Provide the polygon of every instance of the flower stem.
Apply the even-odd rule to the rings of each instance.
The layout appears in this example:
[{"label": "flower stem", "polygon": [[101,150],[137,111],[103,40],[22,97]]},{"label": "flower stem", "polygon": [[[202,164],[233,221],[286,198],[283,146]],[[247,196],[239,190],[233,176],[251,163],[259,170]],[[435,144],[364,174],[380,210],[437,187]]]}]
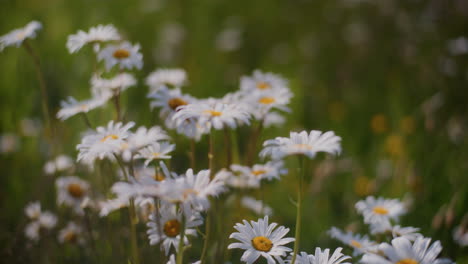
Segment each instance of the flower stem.
[{"label": "flower stem", "polygon": [[88,128],[92,129],[92,125],[89,119],[90,118],[88,118],[86,113],[81,113],[81,117],[82,116],[85,123]]},{"label": "flower stem", "polygon": [[114,96],[114,103],[116,111],[116,116],[115,120],[118,121],[122,120],[121,119],[121,114],[120,97],[120,89],[119,92],[118,90]]},{"label": "flower stem", "polygon": [[303,184],[305,171],[304,164],[304,157],[300,155],[299,160],[300,165],[298,169],[298,186],[297,211],[296,216],[295,237],[295,241],[292,260],[290,264],[294,264],[299,250],[300,244],[301,225],[302,211],[303,188]]},{"label": "flower stem", "polygon": [[50,119],[50,115],[48,107],[47,89],[43,73],[40,66],[40,62],[39,57],[27,40],[23,41],[23,45],[30,56],[32,57],[35,67],[36,74],[38,79],[40,88],[41,96],[42,109],[45,120],[46,126],[48,127],[49,133],[53,133]]},{"label": "flower stem", "polygon": [[[133,261],[132,264],[139,264],[138,243],[137,244],[136,223],[137,225],[136,217],[134,199],[130,197],[129,202],[129,220],[131,235],[131,252]],[[114,155],[118,163],[124,174],[126,181],[129,181],[129,176],[120,157],[115,154]]]},{"label": "flower stem", "polygon": [[191,168],[195,171],[195,158],[196,146],[195,141],[196,140],[192,139],[190,141],[190,164]]},{"label": "flower stem", "polygon": [[[208,247],[209,241],[211,237],[211,224],[213,216],[213,214],[212,210],[209,210],[207,216],[205,226],[205,237],[202,251],[201,256],[201,264],[205,264],[206,262],[206,258]],[[209,165],[210,175],[210,179],[213,179],[214,174],[213,167],[213,161],[214,163],[213,156],[214,158],[213,151],[214,147],[213,130],[209,135],[209,151],[208,155]]]},{"label": "flower stem", "polygon": [[178,247],[178,251],[176,260],[176,264],[182,264],[183,262],[184,244],[185,233],[185,229],[186,221],[185,215],[182,211],[182,224],[181,222],[182,227],[181,231],[179,244]]},{"label": "flower stem", "polygon": [[232,163],[232,145],[230,132],[228,128],[224,128],[224,141],[226,148],[227,152],[226,157],[226,168],[230,168],[229,167]]}]

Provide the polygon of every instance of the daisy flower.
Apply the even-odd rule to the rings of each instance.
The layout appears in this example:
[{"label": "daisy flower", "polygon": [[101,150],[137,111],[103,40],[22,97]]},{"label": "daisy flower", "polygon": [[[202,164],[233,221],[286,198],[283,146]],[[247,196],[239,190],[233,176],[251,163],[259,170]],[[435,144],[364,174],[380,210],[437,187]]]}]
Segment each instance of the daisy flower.
[{"label": "daisy flower", "polygon": [[151,88],[151,92],[155,92],[162,87],[168,86],[173,87],[179,87],[183,85],[187,82],[187,75],[184,69],[159,69],[154,71],[147,76],[146,80],[146,84]]},{"label": "daisy flower", "polygon": [[120,40],[120,36],[117,30],[114,26],[110,24],[111,25],[99,25],[95,27],[91,27],[88,32],[80,30],[75,34],[69,36],[66,45],[70,53],[74,53],[78,51],[85,45],[89,43],[94,43]]},{"label": "daisy flower", "polygon": [[59,155],[54,159],[47,162],[44,166],[44,172],[49,175],[68,170],[73,168],[74,164],[74,162],[72,158],[66,155]]},{"label": "daisy flower", "polygon": [[32,220],[38,220],[41,214],[41,205],[39,201],[34,201],[36,202],[31,202],[26,206],[24,210],[26,215]]},{"label": "daisy flower", "polygon": [[42,24],[40,22],[36,21],[31,21],[33,22],[28,23],[25,27],[13,30],[7,34],[0,37],[0,51],[1,51],[6,47],[10,46],[14,46],[18,47],[28,38],[35,38],[36,36],[36,32],[40,29],[42,28]]},{"label": "daisy flower", "polygon": [[176,122],[177,126],[189,119],[195,117],[202,126],[206,126],[210,130],[212,126],[217,130],[223,129],[225,127],[236,128],[238,123],[244,124],[249,124],[250,115],[242,105],[236,104],[231,104],[215,103],[211,104],[205,103],[197,103],[193,104],[183,105],[177,108],[177,113],[174,114],[173,118]]},{"label": "daisy flower", "polygon": [[468,230],[464,228],[463,224],[458,225],[460,226],[455,227],[455,228],[453,231],[453,238],[456,243],[462,247],[464,247],[468,246]]},{"label": "daisy flower", "polygon": [[267,128],[275,126],[279,126],[283,125],[286,121],[285,117],[275,112],[270,112],[266,114],[263,119],[263,125],[266,129]]},{"label": "daisy flower", "polygon": [[[177,251],[181,239],[180,235],[182,228],[182,219],[183,215],[181,210],[177,210],[175,205],[163,204],[160,209],[160,217],[159,221],[152,215],[150,216],[150,220],[147,224],[148,229],[147,231],[148,237],[150,241],[150,245],[161,243],[161,249],[164,249],[166,256],[170,254],[169,253],[172,246]],[[193,210],[189,215],[185,214],[186,219],[185,224],[185,234],[183,244],[188,245],[189,243],[188,236],[196,236],[196,230],[193,228],[202,224],[203,222],[200,215]]]},{"label": "daisy flower", "polygon": [[419,228],[411,227],[402,227],[398,225],[392,228],[392,234],[394,238],[399,237],[404,237],[409,240],[411,241],[415,241],[418,238],[423,236],[419,233],[417,233],[421,230]]},{"label": "daisy flower", "polygon": [[342,248],[338,248],[334,251],[332,255],[330,257],[330,249],[326,249],[322,251],[321,248],[316,248],[314,256],[313,254],[309,256],[310,260],[309,264],[337,264],[341,263],[346,264],[351,264],[348,262],[343,262],[352,258],[349,257],[341,253]]},{"label": "daisy flower", "polygon": [[34,221],[29,223],[28,223],[25,228],[24,233],[26,237],[27,238],[32,241],[38,241],[40,237],[40,224],[38,221]]},{"label": "daisy flower", "polygon": [[341,152],[341,148],[340,144],[341,138],[335,135],[333,131],[324,132],[313,130],[308,135],[306,131],[298,132],[290,132],[290,138],[280,137],[265,141],[263,145],[264,149],[260,152],[260,156],[264,158],[268,156],[275,160],[281,159],[286,156],[293,155],[304,155],[313,159],[318,152],[324,152],[336,155]]},{"label": "daisy flower", "polygon": [[103,106],[107,102],[108,98],[97,97],[82,101],[78,101],[72,97],[68,97],[67,101],[61,101],[61,109],[57,113],[57,118],[63,121],[77,114],[82,113],[87,113],[92,110],[99,107]]},{"label": "daisy flower", "polygon": [[118,93],[120,93],[126,90],[130,87],[135,86],[137,82],[135,78],[132,74],[126,73],[118,73],[115,77],[108,79],[103,78],[96,74],[91,78],[91,83],[93,96],[100,98],[105,98],[109,99]]},{"label": "daisy flower", "polygon": [[381,197],[377,198],[377,199],[372,196],[368,196],[365,200],[358,201],[355,206],[359,213],[363,215],[365,223],[390,223],[390,220],[398,221],[400,216],[406,213],[406,209],[403,203],[396,199],[385,199]]},{"label": "daisy flower", "polygon": [[288,84],[286,80],[278,75],[271,73],[264,73],[259,70],[255,70],[252,76],[245,76],[241,78],[240,85],[241,90],[248,92],[257,91],[262,91],[266,92],[274,89],[281,88],[287,88]]},{"label": "daisy flower", "polygon": [[241,201],[242,206],[251,210],[257,214],[260,215],[267,215],[272,216],[273,212],[272,208],[267,205],[264,204],[261,200],[257,200],[251,197],[245,196],[244,196]]},{"label": "daisy flower", "polygon": [[98,61],[104,61],[107,69],[108,70],[118,64],[120,69],[126,69],[130,70],[134,68],[141,69],[143,65],[142,57],[143,57],[139,50],[140,50],[140,44],[133,45],[127,41],[117,45],[108,45],[98,53]]},{"label": "daisy flower", "polygon": [[338,240],[343,243],[353,248],[354,252],[353,251],[353,256],[360,255],[367,252],[372,252],[377,250],[378,244],[370,240],[367,235],[362,236],[358,234],[354,234],[353,232],[349,231],[345,233],[341,230],[333,226],[328,232],[331,237]]},{"label": "daisy flower", "polygon": [[233,188],[245,189],[254,188],[259,188],[260,184],[261,178],[257,177],[250,177],[246,174],[229,171],[225,169],[223,169],[216,174],[216,176],[223,180],[226,183],[224,184]]},{"label": "daisy flower", "polygon": [[154,126],[149,129],[142,126],[137,129],[135,133],[132,133],[126,138],[124,143],[122,143],[121,148],[123,152],[122,156],[123,156],[124,160],[129,161],[131,160],[133,154],[135,154],[140,150],[145,147],[150,145],[155,144],[162,140],[166,140],[170,139],[166,132],[158,126]]},{"label": "daisy flower", "polygon": [[77,145],[77,149],[79,150],[78,161],[83,161],[88,164],[92,164],[95,159],[101,159],[108,158],[114,161],[114,154],[119,153],[122,149],[122,144],[124,144],[126,139],[131,134],[128,130],[134,126],[135,122],[130,122],[124,125],[124,124],[120,122],[114,124],[114,121],[110,121],[106,127],[99,127],[94,131],[83,137],[81,143]]},{"label": "daisy flower", "polygon": [[60,230],[58,236],[58,241],[63,244],[64,243],[83,244],[84,242],[83,232],[83,228],[75,223],[73,222],[69,222],[66,227]]},{"label": "daisy flower", "polygon": [[266,115],[273,109],[278,109],[285,112],[290,112],[290,109],[286,105],[290,104],[290,100],[292,97],[292,93],[286,88],[270,90],[269,89],[268,93],[262,92],[252,92],[246,97],[245,102],[250,106],[250,110],[252,114],[257,120],[261,120],[265,119]]},{"label": "daisy flower", "polygon": [[145,164],[143,165],[148,166],[151,161],[159,159],[169,159],[172,157],[169,155],[167,155],[175,149],[175,145],[174,144],[170,144],[167,142],[162,142],[160,143],[154,143],[140,150],[135,156],[136,159],[146,159]]},{"label": "daisy flower", "polygon": [[233,172],[238,175],[243,174],[243,176],[250,178],[257,178],[261,180],[264,179],[270,180],[275,179],[279,179],[281,175],[287,174],[287,169],[284,169],[284,161],[272,161],[265,164],[256,164],[252,167],[243,166],[235,164],[231,165],[230,167]]},{"label": "daisy flower", "polygon": [[447,263],[448,260],[442,259],[436,259],[439,254],[442,250],[442,247],[439,241],[435,241],[431,246],[430,244],[432,239],[420,237],[416,239],[413,243],[404,237],[393,238],[391,244],[384,243],[379,246],[380,255],[368,253],[364,255],[361,261],[362,263],[375,264],[432,264]]},{"label": "daisy flower", "polygon": [[57,204],[60,205],[64,204],[71,207],[75,212],[79,214],[83,214],[82,204],[85,199],[88,195],[90,186],[89,187],[89,183],[75,176],[68,176],[64,177],[61,177],[56,180],[57,194]]},{"label": "daisy flower", "polygon": [[169,89],[168,87],[162,85],[158,90],[153,92],[148,95],[148,98],[152,99],[150,105],[151,109],[156,108],[160,108],[160,117],[165,120],[165,123],[168,128],[173,129],[176,127],[175,123],[172,118],[178,108],[178,107],[189,104],[195,102],[195,100],[192,96],[182,94],[180,88]]},{"label": "daisy flower", "polygon": [[185,211],[192,209],[199,211],[205,211],[210,207],[209,196],[216,196],[225,191],[224,182],[217,174],[213,179],[210,179],[210,170],[203,170],[195,174],[194,174],[192,169],[188,169],[185,174],[173,179],[167,179],[160,184],[161,193],[160,195],[162,199],[172,203],[181,203]]},{"label": "daisy flower", "polygon": [[245,250],[245,251],[241,258],[241,261],[250,264],[254,263],[260,256],[264,257],[268,262],[268,264],[273,264],[277,262],[282,263],[281,257],[285,256],[291,249],[284,246],[284,245],[294,241],[294,238],[283,238],[289,231],[289,229],[282,226],[277,227],[276,223],[268,224],[268,216],[265,216],[264,219],[259,219],[257,222],[253,221],[248,222],[243,219],[243,224],[237,223],[234,227],[238,232],[231,233],[230,237],[239,241],[240,242],[232,243],[228,246],[228,249],[239,248]]}]

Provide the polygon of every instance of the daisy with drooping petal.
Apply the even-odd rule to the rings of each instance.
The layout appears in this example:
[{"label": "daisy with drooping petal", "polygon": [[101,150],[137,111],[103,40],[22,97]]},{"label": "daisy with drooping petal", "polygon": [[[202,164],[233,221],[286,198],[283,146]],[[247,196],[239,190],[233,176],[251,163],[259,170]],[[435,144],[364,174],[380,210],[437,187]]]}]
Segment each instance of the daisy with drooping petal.
[{"label": "daisy with drooping petal", "polygon": [[363,256],[361,262],[367,264],[434,264],[447,263],[448,260],[444,259],[437,259],[437,257],[442,250],[442,247],[439,241],[435,241],[431,246],[431,239],[429,238],[418,237],[412,244],[407,238],[401,237],[392,239],[391,244],[384,243],[379,246],[380,255],[368,253]]},{"label": "daisy with drooping petal", "polygon": [[260,152],[260,156],[264,158],[268,156],[275,160],[281,159],[286,156],[293,155],[304,155],[313,158],[319,152],[324,152],[336,155],[341,152],[341,147],[340,145],[341,137],[335,135],[333,131],[324,132],[313,130],[308,134],[305,130],[299,133],[295,132],[290,132],[290,138],[280,137],[265,141],[263,145],[264,149]]},{"label": "daisy with drooping petal", "polygon": [[63,121],[77,114],[82,113],[87,113],[92,110],[99,107],[103,106],[107,102],[108,98],[97,97],[82,101],[78,101],[72,97],[68,97],[66,101],[61,101],[61,109],[57,113],[57,118]]},{"label": "daisy with drooping petal", "polygon": [[241,78],[240,86],[241,90],[250,92],[255,91],[268,91],[273,89],[282,88],[286,88],[288,85],[286,80],[278,75],[271,73],[264,73],[259,70],[255,70],[252,76],[245,76]]},{"label": "daisy with drooping petal", "polygon": [[140,44],[133,45],[128,42],[124,42],[117,45],[108,45],[98,53],[98,61],[105,61],[106,69],[109,70],[116,65],[119,65],[119,69],[126,69],[130,70],[134,68],[141,69],[143,66],[143,57],[139,50],[140,50]]},{"label": "daisy with drooping petal", "polygon": [[341,263],[346,264],[351,264],[348,262],[342,262],[351,259],[350,257],[345,255],[341,253],[342,248],[338,248],[334,251],[332,255],[330,257],[330,249],[326,249],[322,251],[321,248],[316,248],[314,256],[313,254],[309,256],[310,260],[310,264],[337,264]]},{"label": "daisy with drooping petal", "polygon": [[61,243],[83,244],[85,240],[84,241],[83,232],[83,228],[75,223],[73,222],[69,222],[66,227],[59,231],[58,237],[58,241]]},{"label": "daisy with drooping petal", "polygon": [[179,88],[170,89],[165,86],[161,86],[158,90],[153,92],[147,96],[152,99],[150,106],[152,108],[160,108],[160,117],[165,120],[165,124],[168,128],[172,129],[176,128],[176,124],[172,118],[176,112],[179,106],[187,105],[196,101],[193,97],[183,94]]},{"label": "daisy with drooping petal", "polygon": [[245,196],[246,197],[242,197],[241,203],[243,207],[247,208],[259,215],[266,215],[271,216],[273,212],[272,208],[267,205],[265,205],[263,201],[259,200],[257,200],[251,197]]},{"label": "daisy with drooping petal", "polygon": [[202,170],[195,174],[192,169],[188,169],[185,174],[173,179],[167,179],[161,183],[160,188],[161,192],[160,197],[165,200],[172,203],[181,203],[181,205],[184,209],[184,211],[191,209],[202,211],[209,209],[210,205],[209,197],[215,197],[225,191],[224,182],[217,174],[213,179],[210,179],[210,170]]},{"label": "daisy with drooping petal", "polygon": [[30,38],[35,38],[36,36],[36,32],[40,29],[42,28],[42,24],[40,22],[36,21],[31,21],[33,22],[28,23],[25,27],[13,30],[7,34],[0,37],[0,51],[1,51],[6,47],[10,46],[14,46],[18,47],[23,43],[25,39]]},{"label": "daisy with drooping petal", "polygon": [[272,161],[265,164],[256,164],[252,167],[243,166],[235,164],[231,165],[230,167],[233,172],[238,175],[240,174],[244,174],[243,176],[250,178],[257,178],[261,180],[264,179],[270,180],[275,179],[279,179],[281,175],[287,174],[287,169],[284,168],[284,161]]},{"label": "daisy with drooping petal", "polygon": [[175,149],[175,145],[174,144],[170,144],[167,142],[163,142],[159,143],[154,143],[140,150],[135,156],[136,159],[146,159],[145,163],[145,166],[148,166],[151,161],[159,159],[169,159],[172,157],[169,155],[167,155]]},{"label": "daisy with drooping petal", "polygon": [[105,98],[109,99],[118,93],[121,93],[126,90],[130,87],[135,86],[137,82],[135,78],[132,74],[126,73],[118,73],[115,77],[108,79],[103,78],[97,74],[92,77],[90,82],[91,82],[93,96],[100,98]]},{"label": "daisy with drooping petal", "polygon": [[285,112],[290,112],[290,110],[287,106],[292,98],[292,93],[288,89],[284,88],[280,89],[269,90],[267,93],[263,92],[253,92],[247,95],[244,102],[248,104],[250,108],[249,109],[253,116],[258,120],[264,120],[267,114],[273,109],[278,109]]},{"label": "daisy with drooping petal", "polygon": [[422,237],[422,234],[418,233],[420,229],[419,228],[411,227],[402,227],[398,225],[392,227],[392,234],[394,238],[399,237],[404,237],[409,240],[411,241],[415,241],[417,238]]},{"label": "daisy with drooping petal", "polygon": [[59,155],[54,159],[47,162],[44,166],[44,172],[47,174],[54,174],[58,172],[61,172],[72,169],[74,165],[73,159],[70,157],[66,155]]},{"label": "daisy with drooping petal", "polygon": [[376,252],[378,245],[377,243],[370,240],[367,235],[362,236],[358,234],[354,234],[353,232],[349,231],[345,233],[341,230],[333,226],[328,232],[331,237],[338,240],[354,249],[353,255],[355,256],[363,254],[367,252]]},{"label": "daisy with drooping petal", "polygon": [[56,180],[57,194],[57,204],[60,205],[64,204],[71,207],[75,212],[79,214],[83,214],[82,204],[84,200],[88,195],[90,186],[89,187],[89,183],[75,176],[68,176],[64,177],[61,177]]},{"label": "daisy with drooping petal", "polygon": [[146,83],[150,88],[150,92],[155,92],[161,88],[166,86],[175,87],[179,87],[185,84],[187,80],[187,75],[184,69],[159,69],[151,73],[150,73],[146,79]]},{"label": "daisy with drooping petal", "polygon": [[359,213],[363,215],[365,223],[390,223],[390,220],[398,221],[400,216],[406,213],[406,209],[403,203],[396,199],[385,199],[381,197],[377,198],[377,199],[372,196],[368,196],[365,200],[358,201],[355,206]]},{"label": "daisy with drooping petal", "polygon": [[74,53],[78,51],[85,45],[89,43],[94,43],[120,40],[120,36],[117,30],[113,25],[109,24],[110,25],[99,25],[95,27],[91,27],[88,32],[80,30],[75,34],[69,36],[66,45],[70,53]]},{"label": "daisy with drooping petal", "polygon": [[260,219],[256,222],[243,220],[243,224],[237,223],[234,227],[238,232],[231,233],[230,237],[239,241],[240,242],[232,243],[228,246],[228,249],[239,248],[245,250],[245,251],[241,258],[242,261],[248,264],[252,264],[261,256],[265,258],[268,262],[268,264],[281,263],[283,262],[281,258],[285,256],[291,249],[284,246],[284,245],[294,241],[294,238],[283,238],[289,231],[289,229],[282,226],[277,227],[276,223],[268,224],[268,216],[265,216],[264,219]]},{"label": "daisy with drooping petal", "polygon": [[[160,209],[160,217],[159,221],[152,215],[150,216],[150,220],[147,224],[148,229],[147,233],[150,241],[150,245],[161,243],[161,249],[163,249],[167,257],[172,246],[177,252],[181,238],[182,224],[182,220],[183,214],[181,210],[177,210],[176,205],[167,204],[163,204]],[[192,211],[187,215],[185,212],[185,229],[184,244],[187,245],[189,244],[188,236],[196,236],[196,230],[192,228],[201,225],[203,222],[199,213]]]},{"label": "daisy with drooping petal", "polygon": [[177,113],[174,114],[173,118],[176,122],[177,126],[182,123],[191,118],[195,118],[202,126],[206,126],[209,130],[213,126],[217,131],[226,127],[232,128],[236,128],[238,124],[250,124],[250,115],[246,108],[238,104],[231,104],[215,103],[211,104],[203,103],[193,103],[195,104],[182,105],[177,108]]},{"label": "daisy with drooping petal", "polygon": [[123,160],[130,161],[133,155],[143,148],[152,144],[155,144],[162,140],[166,140],[170,139],[166,132],[158,126],[154,126],[149,129],[143,126],[142,126],[137,129],[135,133],[131,133],[125,140],[125,142],[121,145]]},{"label": "daisy with drooping petal", "polygon": [[122,144],[125,143],[125,139],[131,134],[128,130],[136,124],[134,122],[130,122],[124,125],[123,123],[119,122],[114,124],[114,121],[110,121],[106,127],[98,127],[95,132],[90,133],[82,138],[81,143],[77,145],[77,149],[79,150],[78,161],[83,161],[88,164],[92,164],[95,159],[102,159],[106,158],[114,160],[114,154],[120,153],[122,149]]}]

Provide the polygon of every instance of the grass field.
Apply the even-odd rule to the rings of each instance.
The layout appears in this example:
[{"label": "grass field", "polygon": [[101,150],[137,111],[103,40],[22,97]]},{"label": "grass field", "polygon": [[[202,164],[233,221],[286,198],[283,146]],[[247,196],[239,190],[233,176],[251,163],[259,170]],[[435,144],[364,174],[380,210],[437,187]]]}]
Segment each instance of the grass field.
[{"label": "grass field", "polygon": [[[61,108],[60,102],[70,96],[83,100],[91,97],[90,80],[96,70],[106,71],[103,62],[97,62],[91,44],[71,55],[66,46],[68,36],[100,24],[114,24],[123,39],[142,46],[143,68],[130,70],[138,83],[119,95],[122,122],[134,121],[139,126],[160,126],[166,130],[176,146],[166,163],[171,170],[181,174],[192,166],[196,172],[211,167],[215,172],[233,163],[246,165],[251,157],[247,153],[254,147],[254,162],[264,162],[258,155],[263,141],[280,136],[287,137],[291,131],[313,130],[332,131],[341,138],[341,154],[337,156],[320,154],[313,159],[305,159],[300,250],[313,254],[315,247],[328,248],[344,247],[344,254],[351,255],[353,251],[326,233],[333,226],[366,234],[369,230],[354,207],[357,202],[369,196],[401,199],[409,212],[400,218],[400,225],[418,227],[424,236],[440,241],[443,247],[441,255],[459,263],[468,263],[467,237],[464,246],[453,237],[454,230],[460,226],[468,237],[468,118],[468,5],[465,1],[381,0],[216,1],[210,0],[61,1],[5,0],[0,11],[0,36],[35,20],[43,24],[36,37],[27,41],[39,58],[47,92],[47,107],[51,114],[50,124],[45,121],[41,106],[44,101],[33,61],[25,46],[6,47],[0,54],[0,165],[2,172],[0,179],[0,255],[4,263],[136,263],[130,241],[135,233],[140,263],[166,263],[166,258],[157,245],[150,246],[144,218],[135,219],[139,223],[129,223],[133,209],[123,208],[104,217],[99,217],[99,210],[85,209],[85,214],[77,214],[68,208],[57,204],[56,180],[62,176],[76,175],[90,183],[92,204],[112,197],[111,186],[122,178],[118,163],[107,159],[95,162],[91,170],[75,161],[79,152],[76,148],[88,128],[79,115],[62,121],[54,117]],[[283,113],[285,121],[283,125],[261,128],[259,120],[235,129],[211,130],[210,136],[203,135],[193,151],[191,140],[167,128],[156,110],[151,110],[145,78],[153,71],[162,68],[180,68],[186,70],[188,81],[181,91],[198,98],[219,97],[239,89],[241,76],[250,76],[256,69],[277,74],[287,79],[293,96],[288,104],[291,112]],[[206,263],[240,263],[241,249],[226,250],[234,224],[244,219],[255,220],[264,217],[238,205],[240,197],[248,195],[264,201],[273,211],[270,220],[291,229],[287,236],[294,237],[296,218],[297,173],[298,163],[295,157],[284,158],[288,173],[253,190],[231,190],[211,199],[211,210],[202,213],[205,219],[211,214],[211,242]],[[49,210],[57,216],[57,226],[41,234],[38,242],[30,241],[24,234],[29,220],[23,209],[32,201],[40,201],[43,210]],[[106,126],[117,114],[112,100],[86,115],[93,127]],[[83,243],[61,243],[56,237],[71,219],[83,226]],[[45,174],[43,165],[60,154],[71,156],[74,169],[59,173]],[[201,257],[204,239],[199,235],[185,251],[183,263],[191,263]],[[209,137],[213,140],[213,165],[209,165]],[[114,68],[106,73],[106,78],[116,75],[120,71]],[[349,262],[359,263],[359,255]],[[255,145],[255,132],[260,132]],[[254,263],[267,263],[263,258]]]}]

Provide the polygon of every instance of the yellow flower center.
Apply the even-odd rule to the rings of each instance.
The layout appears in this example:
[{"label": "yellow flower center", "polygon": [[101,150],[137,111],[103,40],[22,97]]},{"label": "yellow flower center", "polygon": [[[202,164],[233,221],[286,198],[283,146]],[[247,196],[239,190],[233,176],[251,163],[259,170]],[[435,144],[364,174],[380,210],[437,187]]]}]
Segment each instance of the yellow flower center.
[{"label": "yellow flower center", "polygon": [[264,170],[256,170],[252,171],[252,174],[256,176],[259,176],[266,173],[268,171]]},{"label": "yellow flower center", "polygon": [[221,114],[223,113],[218,111],[212,110],[205,110],[204,113],[207,114],[208,114],[214,117],[219,116],[223,115]]},{"label": "yellow flower center", "polygon": [[130,56],[130,52],[128,50],[124,49],[118,49],[114,51],[113,56],[114,58],[119,59],[124,59],[129,57]]},{"label": "yellow flower center", "polygon": [[109,139],[115,140],[120,138],[116,135],[114,134],[110,134],[112,135],[108,135],[101,139],[101,142],[104,142],[108,140]]},{"label": "yellow flower center", "polygon": [[362,248],[362,244],[355,240],[351,240],[349,244],[354,247],[357,248]]},{"label": "yellow flower center", "polygon": [[79,106],[79,109],[82,111],[88,111],[89,109],[88,110],[88,105],[87,104],[83,104]]},{"label": "yellow flower center", "polygon": [[185,191],[184,189],[183,196],[185,200],[189,195],[195,194],[193,195],[197,195],[199,193],[196,190],[192,189],[186,189]]},{"label": "yellow flower center", "polygon": [[154,152],[152,154],[153,158],[159,158],[161,154],[162,153]]},{"label": "yellow flower center", "polygon": [[67,232],[64,236],[64,241],[72,243],[75,243],[76,242],[78,237],[76,233],[71,231],[69,232]]},{"label": "yellow flower center", "polygon": [[262,104],[271,104],[275,102],[276,101],[275,98],[271,97],[263,97],[259,99],[258,102]]},{"label": "yellow flower center", "polygon": [[302,149],[304,149],[311,150],[312,148],[313,147],[307,144],[295,144],[295,147]]},{"label": "yellow flower center", "polygon": [[163,174],[159,172],[157,173],[154,175],[153,174],[153,179],[157,181],[161,181],[165,180],[165,178],[164,174]]},{"label": "yellow flower center", "polygon": [[68,192],[71,196],[75,198],[80,198],[84,196],[85,190],[79,184],[75,183],[70,183],[67,188]]},{"label": "yellow flower center", "polygon": [[266,82],[258,82],[257,85],[257,89],[263,90],[271,88],[270,84],[269,84]]},{"label": "yellow flower center", "polygon": [[169,237],[176,237],[180,232],[181,226],[180,222],[176,219],[174,219],[167,221],[164,225],[163,230],[165,234]]},{"label": "yellow flower center", "polygon": [[175,110],[180,106],[189,104],[186,101],[180,98],[176,97],[177,98],[172,98],[167,102],[169,106],[172,110]]},{"label": "yellow flower center", "polygon": [[410,258],[406,259],[403,259],[397,262],[396,264],[419,264],[419,262],[413,259],[409,259]]},{"label": "yellow flower center", "polygon": [[273,244],[270,239],[267,238],[263,236],[259,236],[252,239],[252,245],[256,250],[261,251],[267,252],[270,251],[273,245]]},{"label": "yellow flower center", "polygon": [[373,208],[373,211],[375,214],[386,215],[390,212],[385,208],[380,206],[377,206]]}]

